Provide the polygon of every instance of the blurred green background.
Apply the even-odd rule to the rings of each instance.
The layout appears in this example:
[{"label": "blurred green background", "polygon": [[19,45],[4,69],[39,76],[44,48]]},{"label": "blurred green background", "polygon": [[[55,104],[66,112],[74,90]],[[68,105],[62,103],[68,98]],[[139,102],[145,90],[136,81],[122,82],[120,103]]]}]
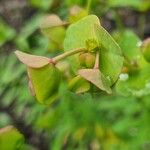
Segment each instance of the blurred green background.
[{"label": "blurred green background", "polygon": [[[59,92],[61,99],[52,105],[48,106],[44,106],[38,103],[31,95],[28,88],[28,83],[26,70],[25,66],[20,63],[14,54],[15,49],[30,53],[47,56],[51,56],[61,51],[59,48],[54,48],[47,38],[42,35],[39,28],[41,22],[44,16],[48,14],[58,14],[62,19],[67,20],[70,16],[70,7],[77,5],[84,9],[88,7],[88,1],[82,0],[1,0],[0,3],[0,128],[5,128],[0,131],[0,150],[76,150],[150,150],[150,88],[149,83],[150,79],[150,65],[148,64],[140,77],[133,74],[134,79],[127,83],[123,81],[118,82],[116,90],[114,95],[110,96],[99,94],[93,97],[87,93],[83,95],[77,95],[67,90],[65,84],[61,84]],[[123,50],[125,57],[134,60],[139,53],[139,48],[138,44],[146,38],[150,36],[150,0],[92,0],[90,8],[90,13],[98,16],[103,27],[111,33],[117,41]],[[6,128],[8,132],[4,132]],[[142,84],[144,82],[144,88]]]}]

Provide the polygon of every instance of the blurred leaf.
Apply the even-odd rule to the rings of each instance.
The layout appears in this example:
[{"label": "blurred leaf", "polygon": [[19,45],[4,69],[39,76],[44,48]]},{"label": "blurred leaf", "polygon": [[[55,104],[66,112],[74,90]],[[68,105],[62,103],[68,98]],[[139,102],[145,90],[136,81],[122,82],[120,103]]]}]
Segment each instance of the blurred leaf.
[{"label": "blurred leaf", "polygon": [[64,38],[65,34],[65,30],[64,26],[66,23],[67,22],[63,22],[57,15],[53,14],[50,15],[44,18],[40,28],[41,28],[42,33],[48,38],[51,43],[56,45],[59,50],[59,48],[62,49],[62,45]]},{"label": "blurred leaf", "polygon": [[124,55],[124,56],[130,60],[137,59],[139,57],[140,53],[139,49],[141,42],[141,40],[139,38],[133,31],[129,30],[124,30],[126,31],[122,32],[117,35],[117,39],[116,39],[118,43],[121,48]]},{"label": "blurred leaf", "polygon": [[69,18],[69,22],[72,23],[73,23],[88,15],[88,12],[84,9],[76,5],[72,7],[71,7],[69,11],[70,13]]},{"label": "blurred leaf", "polygon": [[58,26],[62,26],[66,24],[67,23],[63,21],[59,18],[60,17],[54,14],[50,14],[52,15],[49,15],[44,18],[43,19],[42,23],[41,24],[41,29],[44,33],[44,29],[48,29],[46,28],[50,29]]},{"label": "blurred leaf", "polygon": [[[1,59],[0,69],[4,70],[0,72],[0,79],[1,77],[0,85],[3,87],[7,85],[9,85],[14,82],[16,81],[14,80],[18,80],[18,76],[21,76],[25,70],[24,66],[17,64],[17,60],[14,54],[9,54],[11,55],[3,56],[4,60],[4,61]],[[11,74],[11,79],[10,77]],[[15,69],[15,73],[14,71]]]},{"label": "blurred leaf", "polygon": [[146,60],[146,61],[150,63],[150,38],[146,38],[148,39],[144,40],[141,46],[141,50],[143,55]]},{"label": "blurred leaf", "polygon": [[67,4],[69,6],[75,5],[79,5],[80,6],[85,4],[85,1],[83,0],[73,0],[75,1],[71,0],[65,0],[65,4]]},{"label": "blurred leaf", "polygon": [[51,6],[53,2],[53,0],[28,0],[30,4],[34,7],[44,10],[48,10]]},{"label": "blurred leaf", "polygon": [[4,43],[13,39],[16,33],[15,34],[15,30],[10,27],[0,18],[0,45],[1,47]]},{"label": "blurred leaf", "polygon": [[149,0],[131,0],[133,1],[129,0],[125,0],[127,1],[121,0],[108,0],[108,5],[112,7],[131,7],[140,11],[145,11],[149,9],[150,7],[150,5]]},{"label": "blurred leaf", "polygon": [[0,113],[0,121],[1,119],[0,124],[0,128],[4,127],[10,124],[11,124],[12,121],[10,117],[5,113]]},{"label": "blurred leaf", "polygon": [[2,150],[6,149],[4,150],[13,150],[20,149],[23,144],[24,140],[23,136],[16,130],[18,129],[16,129],[12,126],[8,126],[4,128],[1,128],[0,131],[0,149]]},{"label": "blurred leaf", "polygon": [[39,28],[41,21],[43,18],[44,14],[40,13],[37,13],[36,15],[31,18],[31,19],[26,22],[24,28],[23,26],[20,32],[17,36],[15,40],[16,45],[19,49],[23,50],[28,51],[30,48],[29,44],[27,40],[29,37],[30,36]]},{"label": "blurred leaf", "polygon": [[59,120],[58,117],[59,117],[58,114],[57,109],[53,110],[55,109],[50,109],[48,112],[40,114],[37,119],[35,123],[34,121],[35,125],[36,130],[37,129],[42,129],[40,130],[45,129],[54,129],[57,124],[58,120]]}]

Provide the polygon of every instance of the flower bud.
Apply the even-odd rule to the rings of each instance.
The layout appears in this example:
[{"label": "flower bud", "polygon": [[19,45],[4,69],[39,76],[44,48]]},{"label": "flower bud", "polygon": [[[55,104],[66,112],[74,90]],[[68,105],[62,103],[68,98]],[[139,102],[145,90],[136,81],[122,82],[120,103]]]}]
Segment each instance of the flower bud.
[{"label": "flower bud", "polygon": [[95,55],[90,53],[87,53],[85,63],[86,63],[86,67],[89,68],[93,68],[95,63]]},{"label": "flower bud", "polygon": [[83,53],[79,55],[79,57],[80,65],[87,68],[93,68],[95,63],[95,55],[92,53]]}]

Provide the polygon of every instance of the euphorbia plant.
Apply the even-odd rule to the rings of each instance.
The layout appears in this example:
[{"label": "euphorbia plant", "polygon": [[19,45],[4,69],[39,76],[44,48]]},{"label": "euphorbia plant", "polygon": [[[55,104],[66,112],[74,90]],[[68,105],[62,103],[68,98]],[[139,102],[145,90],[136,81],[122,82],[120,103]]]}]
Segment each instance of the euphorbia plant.
[{"label": "euphorbia plant", "polygon": [[28,73],[30,86],[32,92],[36,97],[39,102],[45,104],[49,104],[58,98],[58,93],[59,85],[64,74],[58,66],[58,63],[65,59],[70,64],[68,69],[72,70],[72,73],[66,81],[70,90],[77,93],[91,92],[93,88],[97,90],[103,91],[109,94],[113,93],[111,87],[115,84],[122,69],[123,63],[123,59],[120,47],[118,45],[110,35],[101,25],[98,17],[94,15],[89,15],[78,20],[70,24],[61,20],[58,16],[54,15],[50,15],[42,24],[41,28],[43,33],[51,40],[56,47],[56,44],[59,48],[63,46],[63,53],[57,56],[50,58],[39,56],[32,55],[17,51],[15,53],[20,61],[26,65]]}]

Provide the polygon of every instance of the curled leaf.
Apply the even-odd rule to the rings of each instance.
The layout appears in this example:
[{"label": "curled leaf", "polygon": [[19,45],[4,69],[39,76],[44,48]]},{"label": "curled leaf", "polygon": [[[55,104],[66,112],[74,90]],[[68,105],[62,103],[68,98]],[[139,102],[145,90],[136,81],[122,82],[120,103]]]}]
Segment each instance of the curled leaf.
[{"label": "curled leaf", "polygon": [[113,93],[112,92],[110,87],[109,82],[99,70],[100,69],[80,69],[78,72],[79,75],[93,84],[101,90],[105,91],[109,94]]},{"label": "curled leaf", "polygon": [[44,66],[48,64],[49,64],[50,60],[49,58],[41,56],[37,56],[28,54],[20,51],[15,51],[15,53],[19,60],[23,63],[29,67],[34,68],[39,68]]}]

